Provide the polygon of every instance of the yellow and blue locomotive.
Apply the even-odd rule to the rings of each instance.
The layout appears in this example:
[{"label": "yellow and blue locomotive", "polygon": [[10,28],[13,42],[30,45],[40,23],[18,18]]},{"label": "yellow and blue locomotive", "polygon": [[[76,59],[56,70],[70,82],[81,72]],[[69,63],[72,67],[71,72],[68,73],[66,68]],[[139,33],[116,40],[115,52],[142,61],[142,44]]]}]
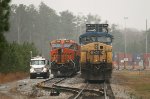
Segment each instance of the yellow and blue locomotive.
[{"label": "yellow and blue locomotive", "polygon": [[86,33],[81,35],[80,34],[79,41],[81,45],[81,57],[80,61],[81,65],[81,77],[85,79],[86,80],[105,80],[111,78],[112,68],[112,43],[113,37],[112,35],[108,33],[108,24],[86,24]]}]

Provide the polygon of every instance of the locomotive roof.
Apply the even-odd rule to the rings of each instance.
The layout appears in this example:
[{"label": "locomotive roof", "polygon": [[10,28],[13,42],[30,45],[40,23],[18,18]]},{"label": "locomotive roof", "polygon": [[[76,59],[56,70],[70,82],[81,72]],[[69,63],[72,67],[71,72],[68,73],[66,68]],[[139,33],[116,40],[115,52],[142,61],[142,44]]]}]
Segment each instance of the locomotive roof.
[{"label": "locomotive roof", "polygon": [[59,39],[51,41],[51,43],[65,43],[63,42],[68,43],[77,43],[73,40],[67,39]]},{"label": "locomotive roof", "polygon": [[80,35],[80,38],[85,37],[98,36],[104,36],[112,38],[114,37],[110,34],[105,32],[87,32],[84,34]]}]

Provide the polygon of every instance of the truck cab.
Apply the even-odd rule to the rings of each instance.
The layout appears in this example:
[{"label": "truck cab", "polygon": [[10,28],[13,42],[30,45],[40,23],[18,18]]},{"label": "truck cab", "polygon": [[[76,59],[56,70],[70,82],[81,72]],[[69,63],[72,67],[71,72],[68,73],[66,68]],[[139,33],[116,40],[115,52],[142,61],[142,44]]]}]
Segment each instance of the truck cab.
[{"label": "truck cab", "polygon": [[49,73],[50,75],[49,71],[49,67],[48,64],[49,66],[48,60],[47,60],[44,58],[40,56],[36,56],[38,57],[33,57],[31,58],[30,67],[30,79],[32,79],[38,77],[49,78]]}]

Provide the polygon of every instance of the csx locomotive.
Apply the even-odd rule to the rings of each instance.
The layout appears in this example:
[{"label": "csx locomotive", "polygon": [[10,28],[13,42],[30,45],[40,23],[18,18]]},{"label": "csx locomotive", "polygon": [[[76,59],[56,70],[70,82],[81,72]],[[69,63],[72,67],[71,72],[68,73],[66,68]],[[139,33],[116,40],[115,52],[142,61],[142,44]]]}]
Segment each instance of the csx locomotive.
[{"label": "csx locomotive", "polygon": [[111,78],[112,68],[112,44],[113,36],[108,33],[108,24],[86,24],[86,33],[81,35],[80,34],[79,41],[81,45],[81,60],[80,58],[81,66],[81,77],[85,79],[86,80],[105,80]]},{"label": "csx locomotive", "polygon": [[55,40],[50,43],[51,49],[50,54],[51,58],[50,62],[51,60],[51,72],[54,76],[55,77],[66,76],[70,76],[76,73],[80,70],[79,64],[80,58],[80,47],[75,41],[71,40],[63,39],[59,39],[61,40]]}]

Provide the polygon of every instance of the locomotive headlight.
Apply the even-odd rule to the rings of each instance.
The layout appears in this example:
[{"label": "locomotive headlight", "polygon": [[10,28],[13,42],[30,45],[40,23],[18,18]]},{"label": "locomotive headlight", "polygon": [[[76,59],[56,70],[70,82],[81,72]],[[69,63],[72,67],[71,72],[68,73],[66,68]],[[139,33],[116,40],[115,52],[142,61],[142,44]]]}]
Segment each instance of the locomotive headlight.
[{"label": "locomotive headlight", "polygon": [[61,48],[62,54],[64,52],[63,48],[62,50]]},{"label": "locomotive headlight", "polygon": [[54,61],[57,62],[57,60]]},{"label": "locomotive headlight", "polygon": [[106,59],[103,59],[103,62],[106,62]]},{"label": "locomotive headlight", "polygon": [[43,72],[46,72],[47,70],[47,68],[43,68]]},{"label": "locomotive headlight", "polygon": [[95,44],[95,49],[99,50],[98,49],[98,44]]}]

